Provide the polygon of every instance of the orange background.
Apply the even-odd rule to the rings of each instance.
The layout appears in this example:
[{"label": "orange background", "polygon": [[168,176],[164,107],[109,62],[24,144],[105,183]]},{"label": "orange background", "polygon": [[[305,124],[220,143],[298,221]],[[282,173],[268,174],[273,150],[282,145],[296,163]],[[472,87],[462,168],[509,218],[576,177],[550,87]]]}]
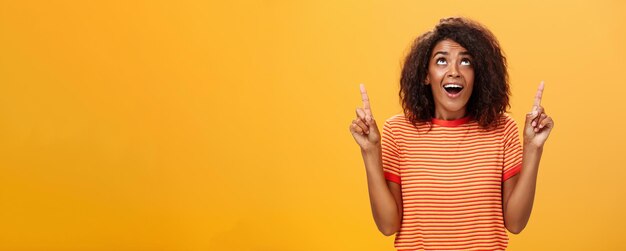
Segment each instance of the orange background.
[{"label": "orange background", "polygon": [[400,66],[413,38],[433,27],[442,16],[463,15],[478,20],[490,28],[499,39],[508,58],[513,93],[511,113],[520,125],[540,80],[547,81],[543,104],[557,124],[546,146],[540,169],[535,204],[529,224],[520,235],[511,235],[509,250],[626,250],[623,228],[626,223],[625,155],[626,143],[624,103],[626,58],[626,4],[622,1],[527,1],[513,4],[500,1],[247,1],[1,1],[0,10],[0,250],[393,250],[393,238],[380,235],[371,216],[364,169],[359,151],[347,129],[360,102],[358,83],[366,83],[375,117],[380,122],[401,111],[397,96]]}]

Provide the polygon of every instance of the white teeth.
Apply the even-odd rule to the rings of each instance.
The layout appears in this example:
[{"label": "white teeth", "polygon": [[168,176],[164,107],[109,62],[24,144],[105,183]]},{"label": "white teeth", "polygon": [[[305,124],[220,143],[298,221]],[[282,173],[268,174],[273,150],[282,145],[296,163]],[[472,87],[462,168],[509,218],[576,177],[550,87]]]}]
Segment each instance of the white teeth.
[{"label": "white teeth", "polygon": [[454,84],[448,84],[444,85],[444,88],[464,88],[460,85]]}]

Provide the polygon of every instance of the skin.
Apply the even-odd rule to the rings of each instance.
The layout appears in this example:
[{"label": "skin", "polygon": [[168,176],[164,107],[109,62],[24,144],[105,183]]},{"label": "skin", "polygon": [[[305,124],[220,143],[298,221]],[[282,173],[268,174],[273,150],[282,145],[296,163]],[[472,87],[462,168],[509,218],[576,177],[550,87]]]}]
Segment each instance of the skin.
[{"label": "skin", "polygon": [[516,234],[520,233],[525,227],[528,222],[532,210],[536,186],[537,175],[540,161],[543,151],[543,147],[554,125],[553,119],[546,114],[545,110],[541,105],[541,101],[544,88],[543,80],[539,86],[537,91],[532,110],[526,116],[524,134],[522,168],[521,172],[504,182],[503,187],[503,210],[505,225],[510,232]]},{"label": "skin", "polygon": [[[349,129],[356,142],[360,147],[366,170],[369,197],[373,216],[378,228],[384,235],[389,236],[399,231],[402,217],[402,206],[401,186],[384,178],[382,166],[382,153],[380,132],[372,113],[368,96],[365,88],[363,84],[360,85],[363,107],[356,109],[356,118],[352,122]],[[527,114],[524,129],[522,168],[521,172],[505,181],[502,187],[503,211],[505,226],[511,233],[518,234],[523,230],[528,222],[532,209],[534,199],[538,169],[544,145],[554,125],[552,118],[547,115],[541,104],[544,86],[543,81],[539,86],[531,111]],[[429,71],[426,82],[432,86],[435,103],[436,118],[450,120],[464,117],[466,113],[466,108],[473,86],[474,73],[469,56],[464,54],[465,48],[450,40],[442,40],[435,46],[429,67]],[[456,80],[464,85],[463,93],[458,97],[451,99],[443,93],[443,84],[448,80]],[[468,59],[469,65],[465,62],[464,58]],[[438,60],[442,55],[445,60]]]},{"label": "skin", "polygon": [[[431,87],[435,103],[435,117],[439,119],[448,120],[458,119],[465,116],[467,102],[472,94],[474,78],[474,71],[468,51],[459,44],[451,40],[447,39],[441,41],[435,45],[429,63],[429,68],[425,83]],[[459,96],[454,98],[449,97],[444,89],[444,85],[448,83],[453,83],[462,85],[464,87]]]}]

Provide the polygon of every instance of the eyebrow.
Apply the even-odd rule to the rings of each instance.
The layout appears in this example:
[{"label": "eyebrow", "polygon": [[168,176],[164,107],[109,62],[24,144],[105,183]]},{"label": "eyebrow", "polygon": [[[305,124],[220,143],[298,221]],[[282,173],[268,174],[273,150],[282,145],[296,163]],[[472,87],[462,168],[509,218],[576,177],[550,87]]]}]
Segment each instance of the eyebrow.
[{"label": "eyebrow", "polygon": [[[439,54],[446,55],[450,54],[446,51],[439,51],[432,55],[433,58]],[[459,53],[461,55],[466,55],[471,56],[471,55],[468,51],[464,51]]]}]

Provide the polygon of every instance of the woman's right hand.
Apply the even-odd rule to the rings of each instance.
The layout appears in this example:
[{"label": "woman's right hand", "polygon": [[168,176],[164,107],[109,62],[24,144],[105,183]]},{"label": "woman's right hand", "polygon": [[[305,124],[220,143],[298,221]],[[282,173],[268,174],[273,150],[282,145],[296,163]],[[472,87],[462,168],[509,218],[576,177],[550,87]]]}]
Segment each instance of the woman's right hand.
[{"label": "woman's right hand", "polygon": [[356,119],[353,120],[350,126],[350,131],[358,145],[361,147],[362,151],[368,152],[380,149],[380,141],[381,137],[377,126],[375,120],[372,115],[368,96],[365,88],[363,84],[361,84],[360,87],[363,104],[363,108],[356,108]]}]

